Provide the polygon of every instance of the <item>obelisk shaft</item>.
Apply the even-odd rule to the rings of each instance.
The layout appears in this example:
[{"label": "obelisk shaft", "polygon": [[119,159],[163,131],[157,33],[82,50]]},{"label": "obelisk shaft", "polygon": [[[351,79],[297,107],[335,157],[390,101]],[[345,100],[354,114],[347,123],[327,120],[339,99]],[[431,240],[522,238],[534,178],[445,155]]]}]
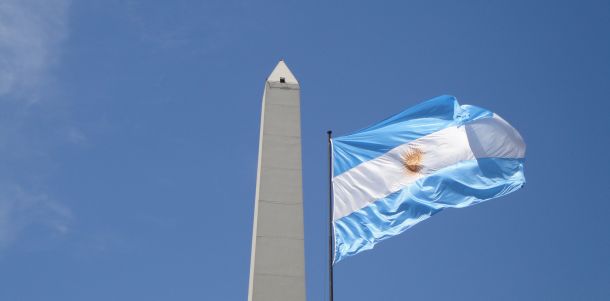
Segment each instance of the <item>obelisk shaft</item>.
[{"label": "obelisk shaft", "polygon": [[253,231],[250,276],[248,301],[305,301],[305,277],[303,219],[302,174],[300,115],[300,88],[298,82],[283,61],[280,61],[265,83],[261,115],[258,168]]}]

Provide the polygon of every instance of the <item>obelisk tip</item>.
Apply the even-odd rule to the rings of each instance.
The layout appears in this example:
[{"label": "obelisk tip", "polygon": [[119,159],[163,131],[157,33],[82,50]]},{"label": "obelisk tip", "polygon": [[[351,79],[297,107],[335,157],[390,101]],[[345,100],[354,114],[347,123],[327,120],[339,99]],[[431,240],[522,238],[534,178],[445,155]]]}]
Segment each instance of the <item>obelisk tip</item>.
[{"label": "obelisk tip", "polygon": [[272,72],[267,79],[267,82],[279,83],[283,83],[297,85],[299,84],[296,78],[292,73],[288,67],[283,59],[280,60]]}]

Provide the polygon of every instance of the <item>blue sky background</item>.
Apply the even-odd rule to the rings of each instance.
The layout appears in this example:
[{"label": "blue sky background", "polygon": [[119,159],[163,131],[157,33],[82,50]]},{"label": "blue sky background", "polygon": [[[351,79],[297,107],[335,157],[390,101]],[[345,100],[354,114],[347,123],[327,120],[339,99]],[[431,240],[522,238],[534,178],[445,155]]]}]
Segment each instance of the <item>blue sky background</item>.
[{"label": "blue sky background", "polygon": [[466,209],[447,210],[371,250],[337,264],[335,272],[336,300],[610,300],[610,110],[610,1],[291,1],[0,0],[0,300],[246,300],[247,294],[260,106],[264,80],[280,58],[284,58],[301,83],[307,280],[308,300],[324,300],[326,291],[327,160],[325,130],[332,129],[339,135],[367,126],[416,103],[443,94],[456,95],[461,103],[478,105],[499,113],[519,130],[528,144],[526,168],[527,186],[509,196]]}]

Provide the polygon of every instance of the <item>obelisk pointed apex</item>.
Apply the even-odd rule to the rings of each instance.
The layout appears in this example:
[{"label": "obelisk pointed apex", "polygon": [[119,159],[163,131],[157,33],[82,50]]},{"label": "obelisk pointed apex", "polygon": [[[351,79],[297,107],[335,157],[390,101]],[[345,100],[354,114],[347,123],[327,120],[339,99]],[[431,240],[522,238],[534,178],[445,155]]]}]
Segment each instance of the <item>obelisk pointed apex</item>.
[{"label": "obelisk pointed apex", "polygon": [[274,83],[283,83],[295,85],[298,85],[298,82],[296,78],[292,73],[282,58],[278,63],[272,72],[267,79],[267,82]]}]

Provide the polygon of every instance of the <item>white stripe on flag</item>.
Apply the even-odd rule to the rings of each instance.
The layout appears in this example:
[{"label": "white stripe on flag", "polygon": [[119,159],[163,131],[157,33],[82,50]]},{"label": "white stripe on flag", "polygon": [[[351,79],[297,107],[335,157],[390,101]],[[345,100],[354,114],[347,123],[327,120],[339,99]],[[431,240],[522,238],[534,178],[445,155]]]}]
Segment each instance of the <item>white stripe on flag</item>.
[{"label": "white stripe on flag", "polygon": [[[334,209],[333,220],[336,220],[366,206],[370,203],[375,201],[401,189],[420,178],[435,172],[440,169],[454,164],[460,161],[474,159],[474,155],[470,149],[464,126],[455,127],[446,128],[397,147],[385,154],[372,160],[363,163],[333,178],[334,200]],[[405,167],[405,156],[414,152],[421,152],[421,170],[414,172]]]},{"label": "white stripe on flag", "polygon": [[[438,170],[465,160],[471,160],[477,158],[523,158],[525,153],[525,144],[517,131],[499,116],[494,114],[493,118],[483,118],[458,127],[454,126],[443,129],[399,146],[381,156],[361,164],[333,178],[334,202],[334,209],[333,220],[337,220],[367,206],[367,205],[392,193],[400,190],[419,179],[430,175]],[[416,172],[409,170],[405,165],[405,156],[415,151],[421,152],[421,169]]]}]

